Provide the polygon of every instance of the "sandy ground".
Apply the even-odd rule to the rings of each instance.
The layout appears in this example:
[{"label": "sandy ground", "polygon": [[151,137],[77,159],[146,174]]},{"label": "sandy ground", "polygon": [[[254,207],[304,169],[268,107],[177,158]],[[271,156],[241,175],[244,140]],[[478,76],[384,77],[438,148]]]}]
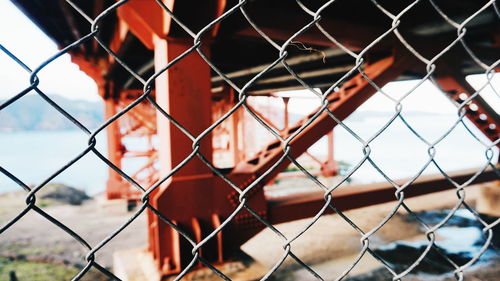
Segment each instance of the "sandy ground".
[{"label": "sandy ground", "polygon": [[[304,234],[292,243],[293,252],[302,260],[313,267],[322,276],[328,276],[327,280],[333,280],[353,262],[361,247],[360,234],[337,215],[328,215],[323,217]],[[0,235],[0,256],[23,256],[84,266],[86,250],[69,235],[36,213],[31,211],[10,228]],[[75,231],[91,245],[95,246],[133,215],[130,212],[110,212],[95,200],[91,200],[80,206],[65,205],[44,207],[46,212]],[[147,242],[146,219],[144,213],[114,239],[97,253],[97,262],[106,267],[111,267],[113,263],[112,258],[114,252],[134,248],[144,248]],[[255,260],[259,270],[265,271],[273,266],[283,254],[283,241],[270,231],[265,230],[244,245],[242,249]],[[407,220],[406,212],[399,212],[375,234],[370,238],[371,246],[375,247],[399,240],[409,241],[424,240],[424,235],[420,226]],[[394,202],[381,205],[350,211],[346,213],[362,230],[368,231],[382,221],[387,214],[394,208]],[[449,208],[457,201],[453,192],[442,192],[404,201],[415,211]],[[309,273],[303,270],[291,259],[287,259],[273,280],[314,280]],[[23,199],[1,195],[0,200],[0,223],[3,224],[23,208]],[[378,261],[366,255],[351,272],[350,276],[374,273],[381,265]],[[481,271],[482,275],[469,280],[499,280],[499,263],[486,268],[472,269],[468,275]],[[308,219],[279,225],[278,229],[287,236],[291,236],[309,223]],[[478,188],[470,187],[467,191],[467,200],[473,204],[478,193]],[[452,280],[445,276],[438,279],[414,277],[404,280]],[[361,280],[386,280],[368,277]]]},{"label": "sandy ground", "polygon": [[[334,280],[333,276],[338,276],[354,262],[362,246],[360,242],[361,235],[337,215],[328,215],[323,217],[306,232],[292,243],[293,252],[303,261],[309,265],[313,265],[314,270],[322,276],[330,276],[329,280]],[[375,248],[397,241],[425,241],[425,235],[419,224],[409,221],[406,211],[400,211],[372,236],[370,238],[370,247]],[[272,267],[279,259],[283,251],[283,241],[269,230],[265,230],[241,247],[244,251],[268,268]],[[396,203],[387,203],[379,205],[350,211],[345,214],[364,231],[368,231],[383,221],[386,215],[391,212]],[[405,203],[415,212],[430,210],[451,208],[456,202],[456,197],[453,192],[445,191],[416,198],[406,199]],[[301,269],[296,262],[289,258],[284,263],[282,273],[276,280],[316,280],[310,273]],[[353,276],[366,274],[381,267],[380,262],[366,254],[351,272],[349,276]],[[279,225],[278,228],[285,236],[290,237],[306,225],[310,220],[303,220]],[[471,187],[467,192],[467,201],[473,205],[479,193],[478,187]],[[449,280],[444,276],[437,279],[429,279],[430,277],[422,279],[406,279],[410,280]],[[500,261],[494,265],[489,266],[496,268],[496,272],[500,272]],[[473,280],[500,280],[500,273],[496,279],[470,279]],[[391,280],[389,279],[367,278],[362,280]],[[267,245],[264,248],[258,245]],[[475,272],[476,268],[471,273]]]},{"label": "sandy ground", "polygon": [[[30,211],[10,228],[0,235],[0,255],[5,256],[14,255],[12,256],[23,255],[33,259],[52,260],[77,265],[86,265],[85,256],[88,251],[71,236],[34,211]],[[95,200],[90,200],[80,206],[62,205],[42,208],[49,214],[67,226],[79,235],[93,247],[117,229],[133,215],[124,211],[117,211],[111,212],[105,209]],[[106,267],[111,267],[113,252],[134,247],[145,247],[147,236],[145,215],[141,215],[137,219],[115,238],[97,252],[96,258],[97,262]],[[12,217],[15,212],[21,208],[4,197],[0,201],[4,212],[0,216],[0,220],[2,224]],[[10,201],[10,212],[5,211],[3,201]]]}]

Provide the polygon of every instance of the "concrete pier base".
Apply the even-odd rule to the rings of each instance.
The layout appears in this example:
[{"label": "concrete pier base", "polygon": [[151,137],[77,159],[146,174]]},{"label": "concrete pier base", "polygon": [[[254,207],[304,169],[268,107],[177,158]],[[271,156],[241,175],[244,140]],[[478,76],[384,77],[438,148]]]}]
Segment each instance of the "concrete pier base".
[{"label": "concrete pier base", "polygon": [[[144,249],[133,249],[115,252],[113,258],[113,273],[123,281],[167,281],[174,280],[175,276],[162,280],[155,265],[151,254]],[[259,280],[266,273],[268,269],[258,263],[254,262],[249,265],[239,262],[229,262],[219,265],[213,265],[219,270],[235,281],[240,281]],[[207,268],[196,269],[186,275],[182,280],[191,281],[198,281],[221,280],[213,271]]]},{"label": "concrete pier base", "polygon": [[480,193],[477,199],[476,205],[476,209],[479,213],[497,217],[500,217],[500,180],[482,184],[480,189]]},{"label": "concrete pier base", "polygon": [[156,268],[151,254],[146,251],[146,249],[130,249],[128,250],[118,251],[114,253],[113,258],[113,273],[123,281],[160,281],[161,277],[158,273]]}]

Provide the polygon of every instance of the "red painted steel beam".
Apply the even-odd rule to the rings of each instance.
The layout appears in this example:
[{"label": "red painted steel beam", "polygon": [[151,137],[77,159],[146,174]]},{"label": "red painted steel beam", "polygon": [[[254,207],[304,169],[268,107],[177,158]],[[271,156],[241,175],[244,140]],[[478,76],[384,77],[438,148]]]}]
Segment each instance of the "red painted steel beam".
[{"label": "red painted steel beam", "polygon": [[[329,103],[328,108],[339,120],[343,120],[353,112],[373,95],[377,92],[359,73],[349,80],[341,86],[339,91],[333,93],[328,97]],[[299,156],[322,137],[330,132],[337,124],[329,115],[325,110],[310,124],[299,134],[289,142],[291,149],[290,155],[295,158]],[[367,64],[363,71],[380,87],[387,83],[396,79],[406,68],[410,62],[408,57],[398,56],[393,55],[375,62]],[[232,174],[262,174],[281,158],[283,151],[279,141],[274,141],[257,154],[255,157],[245,162],[239,163],[233,170]],[[289,137],[313,116],[318,111],[316,110],[282,133],[281,136],[285,139]],[[264,183],[269,181],[282,171],[289,165],[290,161],[287,159],[263,180]]]},{"label": "red painted steel beam", "polygon": [[[271,223],[281,223],[315,216],[325,204],[324,193],[321,189],[316,192],[297,193],[286,196],[272,197],[267,197],[269,211],[268,218]],[[343,211],[375,205],[397,200],[395,194],[396,189],[388,182],[379,183],[363,185],[352,185],[341,187],[336,191],[332,192],[332,201],[331,205],[336,207],[338,210]],[[422,176],[404,190],[404,194],[405,198],[413,197],[455,188],[456,187],[440,174]],[[456,182],[461,183],[470,179],[477,171],[476,169],[466,169],[468,170],[457,171],[447,174]],[[489,169],[476,178],[472,184],[497,180],[498,176],[493,170]],[[398,185],[402,185],[410,179],[395,180]],[[333,209],[329,208],[326,213],[333,213]]]},{"label": "red painted steel beam", "polygon": [[[466,110],[465,114],[466,118],[470,120],[488,139],[494,142],[500,138],[500,117],[493,108],[491,108],[487,102],[478,94],[472,101],[463,108]],[[460,104],[477,92],[465,79],[464,77],[457,75],[447,75],[438,78],[437,81],[442,89],[452,100],[458,104]],[[496,146],[500,148],[500,142]]]},{"label": "red painted steel beam", "polygon": [[[156,133],[155,110],[149,103],[142,102],[122,116],[115,122],[110,123],[107,127],[108,159],[119,168],[123,168],[124,162],[127,158],[136,157],[147,158],[144,165],[131,174],[132,178],[144,186],[150,186],[156,179],[156,173],[153,166],[156,161],[157,154],[152,145],[151,138]],[[110,167],[107,184],[106,193],[108,199],[126,199],[130,201],[137,201],[140,197],[140,193],[134,188]],[[105,118],[109,119],[126,106],[133,101],[121,95],[121,99],[108,98],[104,100],[105,104]],[[126,138],[139,138],[147,142],[146,147],[141,151],[130,151],[124,143]]]},{"label": "red painted steel beam", "polygon": [[[342,85],[339,91],[332,93],[328,98],[329,103],[328,109],[342,121],[377,91],[359,73]],[[246,187],[260,176],[268,171],[283,155],[283,150],[280,146],[280,142],[276,141],[271,143],[250,160],[239,163],[227,176],[242,189]],[[322,137],[332,131],[337,124],[327,113],[323,112],[307,127],[290,142],[291,149],[290,156],[297,158]],[[409,62],[408,57],[400,57],[394,55],[375,62],[367,64],[364,69],[365,74],[381,87],[387,83],[397,78],[406,68]],[[264,226],[251,214],[243,211],[236,215],[232,224],[231,235],[234,239],[230,242],[223,242],[231,248],[237,248],[261,230]],[[268,216],[268,208],[263,189],[264,185],[272,180],[291,163],[286,158],[255,186],[248,195],[250,201],[249,205],[266,220]],[[239,203],[239,194],[232,190],[228,196],[232,205],[229,209],[221,209],[219,215],[223,217],[228,217],[227,211],[235,210]],[[286,139],[318,111],[318,109],[282,133],[282,137]],[[216,178],[216,186],[226,185],[222,180]]]},{"label": "red painted steel beam", "polygon": [[86,57],[82,55],[75,52],[71,52],[71,60],[74,64],[78,65],[79,69],[86,74],[95,81],[98,87],[99,95],[106,99],[110,94],[107,88],[109,83],[104,77],[106,71],[109,67],[109,63],[104,59],[100,57]]},{"label": "red painted steel beam", "polygon": [[[108,154],[108,158],[113,164],[119,168],[121,168],[121,161],[124,153],[123,149],[123,145],[121,142],[121,136],[119,128],[119,124],[116,122],[111,122],[106,128],[107,136]],[[124,193],[126,193],[129,189],[128,185],[124,184],[123,180],[119,174],[115,172],[112,168],[108,168],[108,179],[106,185],[106,195],[107,199],[116,199],[123,198]],[[105,116],[106,120],[112,117],[117,111],[117,104],[116,100],[112,99],[105,99]]]},{"label": "red painted steel beam", "polygon": [[[156,100],[158,104],[193,135],[197,136],[211,125],[211,95],[210,68],[196,52],[189,54],[155,80],[156,90]],[[174,220],[180,225],[195,234],[200,219],[210,219],[212,215],[218,212],[209,207],[215,205],[214,198],[225,198],[211,188],[212,175],[209,169],[202,161],[195,157],[163,184],[158,190],[153,193],[151,204],[165,216]],[[175,230],[171,229],[168,225],[156,216],[149,213],[149,236],[150,246],[160,271],[164,274],[178,273],[192,259],[190,248]],[[161,114],[157,114],[157,119],[159,170],[160,177],[167,175],[193,151],[192,141],[181,131]],[[192,46],[192,42],[177,40],[155,40],[155,68],[157,72]],[[207,135],[200,142],[199,153],[203,155],[208,161],[212,161],[212,150],[211,135]]]},{"label": "red painted steel beam", "polygon": [[[188,164],[176,173],[153,194],[152,205],[167,217],[173,220],[199,242],[217,227],[216,221],[221,221],[230,216],[240,205],[239,194],[220,178],[216,176],[197,158],[193,158]],[[210,69],[197,53],[191,53],[156,79],[156,100],[169,114],[196,136],[212,124],[210,111],[211,97]],[[191,246],[164,222],[154,215],[149,214],[150,248],[161,272],[165,275],[179,273],[192,259]],[[203,257],[210,261],[224,260],[243,243],[260,231],[264,226],[248,211],[242,209],[221,235],[231,235],[232,240],[223,240],[213,239],[201,249]],[[179,129],[158,114],[157,127],[158,125],[160,175],[166,175],[193,151],[192,143]],[[377,91],[359,74],[342,85],[339,91],[327,97],[330,102],[328,107],[338,118],[344,119]],[[256,161],[248,161],[238,164],[234,170],[226,176],[242,189],[268,170],[284,153],[278,143],[271,143],[259,156]],[[336,124],[327,113],[323,113],[290,143],[292,147],[292,156],[297,157],[304,152],[320,138],[331,131]],[[405,68],[405,59],[392,56],[370,64],[364,68],[365,74],[381,86],[397,77]],[[190,43],[177,40],[159,40],[155,45],[155,68],[160,69],[190,47]],[[288,166],[288,159],[247,194],[247,205],[264,218],[268,216],[267,204],[262,187]],[[207,135],[201,142],[200,153],[211,162],[212,152],[211,136]],[[285,138],[294,132],[314,113],[282,133]]]},{"label": "red painted steel beam", "polygon": [[[118,17],[127,24],[133,34],[149,49],[154,49],[155,47],[154,41],[155,37],[164,38],[166,37],[170,30],[171,22],[171,17],[154,1],[129,1],[118,9],[117,10]],[[164,3],[171,11],[174,5],[175,0],[165,0]]]},{"label": "red painted steel beam", "polygon": [[[130,1],[117,9],[118,17],[127,24],[133,34],[136,35],[145,46],[150,49],[155,49],[155,42],[156,38],[164,39],[170,36],[171,37],[172,19],[168,13],[154,0]],[[168,9],[176,14],[177,17],[189,28],[196,32],[200,26],[202,27],[209,23],[216,18],[222,15],[226,7],[226,0],[208,1],[204,1],[184,0],[180,2],[173,0],[163,0],[163,2]],[[213,37],[217,35],[219,29],[220,23],[216,23],[209,34]],[[177,37],[187,37],[186,33],[182,31],[182,35],[177,35]],[[193,11],[192,6],[198,7]]]},{"label": "red painted steel beam", "polygon": [[338,166],[335,160],[334,159],[334,138],[333,131],[330,131],[327,135],[328,140],[327,147],[327,158],[325,162],[321,164],[321,171],[323,176],[328,177],[336,176],[338,173]]}]

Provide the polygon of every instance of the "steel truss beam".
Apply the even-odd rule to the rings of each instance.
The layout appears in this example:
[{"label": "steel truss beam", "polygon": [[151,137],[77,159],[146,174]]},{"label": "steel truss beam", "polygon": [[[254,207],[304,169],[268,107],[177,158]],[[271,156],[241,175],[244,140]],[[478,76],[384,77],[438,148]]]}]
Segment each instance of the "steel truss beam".
[{"label": "steel truss beam", "polygon": [[[161,213],[175,222],[198,242],[213,231],[241,205],[238,192],[230,187],[224,180],[213,174],[199,159],[194,158],[156,192],[152,203]],[[156,94],[158,102],[166,106],[168,113],[195,134],[210,126],[210,113],[204,105],[210,103],[210,73],[206,64],[197,55],[189,55],[171,70],[167,70],[166,78],[157,80]],[[150,248],[163,275],[179,273],[192,259],[192,246],[166,224],[155,216],[150,216]],[[210,262],[225,261],[243,243],[260,231],[265,226],[243,207],[222,231],[201,248],[201,256]],[[359,73],[343,84],[338,91],[328,95],[328,110],[339,119],[343,120],[377,91]],[[226,171],[226,176],[242,190],[267,171],[284,155],[279,140],[268,145],[252,159],[238,163],[231,171]],[[191,142],[169,123],[158,119],[158,133],[160,137],[160,158],[161,174],[167,174],[193,150]],[[296,158],[302,154],[322,137],[330,132],[337,124],[327,112],[321,112],[315,120],[289,142],[291,148],[290,155]],[[364,67],[365,74],[380,86],[396,79],[405,69],[408,62],[405,58],[394,55],[369,64]],[[290,161],[286,158],[250,191],[246,200],[246,205],[263,218],[279,222],[279,217],[270,217],[269,204],[264,195],[263,186],[273,179],[289,165]],[[156,51],[159,68],[183,50],[183,43],[162,41]],[[282,132],[282,137],[286,139],[293,134],[315,114],[317,109],[305,118]],[[204,137],[199,151],[210,162],[212,153],[209,137]],[[295,211],[287,215],[298,218],[303,215]],[[188,99],[196,96],[196,102]],[[231,239],[221,239],[229,235]],[[183,75],[188,70],[190,75]],[[190,95],[182,94],[189,91]],[[207,99],[206,103],[199,100]]]},{"label": "steel truss beam", "polygon": [[[496,111],[483,99],[479,93],[468,102],[463,108],[466,117],[493,143],[500,138],[500,117]],[[455,74],[439,77],[437,81],[444,92],[459,106],[476,93],[476,90],[460,75]],[[500,141],[495,145],[500,148]]]}]

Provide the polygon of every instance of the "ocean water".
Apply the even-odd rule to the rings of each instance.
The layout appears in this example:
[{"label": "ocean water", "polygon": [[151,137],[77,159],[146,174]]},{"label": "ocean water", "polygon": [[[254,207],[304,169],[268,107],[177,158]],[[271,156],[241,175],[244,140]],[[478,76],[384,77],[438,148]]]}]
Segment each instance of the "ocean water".
[{"label": "ocean water", "polygon": [[[27,132],[0,133],[0,165],[27,184],[34,185],[40,184],[57,171],[61,167],[79,155],[87,146],[88,137],[80,131],[31,131]],[[400,120],[397,120],[370,144],[372,160],[390,177],[394,179],[410,177],[420,171],[429,158],[427,151],[428,147],[412,133]],[[460,123],[444,140],[437,145],[435,159],[445,171],[477,167],[486,164],[485,147],[470,135]],[[73,165],[50,181],[64,183],[84,190],[91,194],[104,191],[108,170],[107,166],[90,151]],[[456,120],[456,116],[446,115],[416,115],[407,117],[408,122],[429,141],[437,140]],[[342,127],[337,126],[335,130],[335,158],[355,166],[363,157],[363,148],[360,142]],[[346,119],[345,123],[362,138],[366,140],[380,129],[391,116],[381,116],[370,118],[353,118]],[[366,161],[352,177],[355,182],[364,183],[381,181],[385,179]],[[20,190],[18,186],[4,175],[0,174],[0,192]],[[314,154],[321,155],[326,153],[326,139],[322,139],[309,150]],[[106,156],[106,137],[104,132],[98,135],[96,149]],[[436,173],[437,169],[431,164],[422,174]],[[499,159],[496,147],[494,159]],[[474,134],[481,136],[474,128]],[[129,165],[138,165],[133,162]],[[485,137],[480,138],[486,142]]]},{"label": "ocean water", "polygon": [[[392,124],[369,144],[371,151],[370,156],[374,163],[389,177],[393,179],[412,177],[422,170],[430,158],[428,152],[429,146],[412,133],[400,119],[396,119]],[[436,144],[434,158],[437,164],[446,172],[463,169],[482,167],[487,164],[486,147],[471,135],[460,122],[444,139]],[[410,115],[405,118],[415,131],[431,144],[440,139],[457,120],[457,116],[433,114],[423,115]],[[344,128],[337,126],[334,131],[335,140],[334,145],[335,149],[335,159],[349,163],[353,167],[363,159],[363,145]],[[350,128],[361,138],[367,141],[390,120],[390,116],[359,119],[348,118],[344,123]],[[384,178],[367,160],[351,178],[361,183],[368,183],[384,181]],[[478,138],[486,144],[491,143],[474,125],[465,120],[468,127]],[[311,152],[318,154],[327,147],[320,142],[326,143],[326,139],[321,139],[316,146],[310,147]],[[432,162],[421,174],[434,174],[440,172]],[[493,151],[492,163],[496,163],[498,156],[498,149],[494,146]]]},{"label": "ocean water", "polygon": [[[87,148],[88,136],[80,131],[24,131],[22,132],[0,133],[0,165],[28,185],[39,185],[64,165],[75,158]],[[50,181],[54,183],[64,183],[84,190],[93,194],[104,190],[108,171],[104,163],[90,151],[74,164]],[[0,192],[21,190],[13,181],[0,173]],[[106,135],[102,133],[97,136],[97,150],[106,155]]]}]

